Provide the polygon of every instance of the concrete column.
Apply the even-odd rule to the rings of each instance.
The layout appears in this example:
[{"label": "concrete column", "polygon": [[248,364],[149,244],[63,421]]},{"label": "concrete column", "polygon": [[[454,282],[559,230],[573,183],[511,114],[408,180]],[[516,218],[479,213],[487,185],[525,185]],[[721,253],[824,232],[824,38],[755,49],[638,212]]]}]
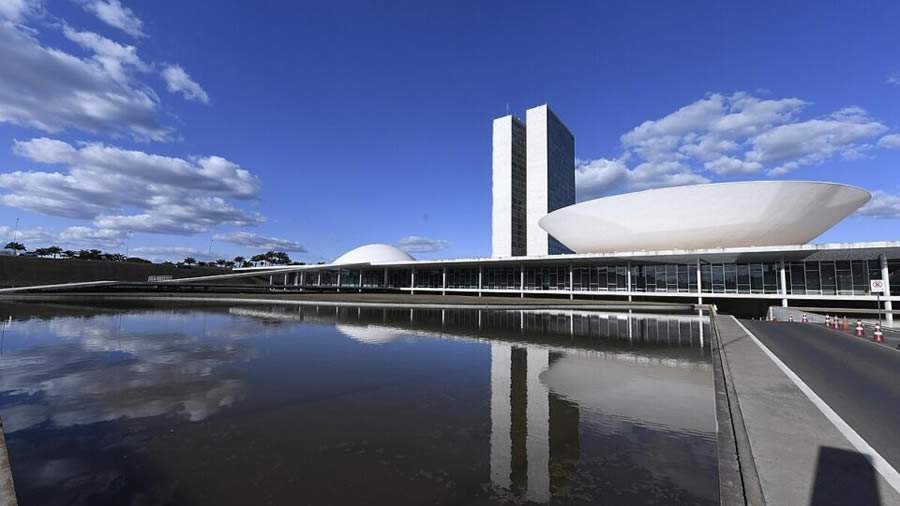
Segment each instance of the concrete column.
[{"label": "concrete column", "polygon": [[300,283],[301,287],[304,286],[305,286],[305,271],[301,271],[299,274],[300,279]]},{"label": "concrete column", "polygon": [[574,300],[574,279],[573,266],[569,264],[569,280],[570,300]]},{"label": "concrete column", "polygon": [[272,287],[273,285],[273,275],[269,275],[269,286]]},{"label": "concrete column", "polygon": [[525,277],[524,272],[524,265],[520,265],[520,297],[524,299],[524,281]]},{"label": "concrete column", "polygon": [[289,273],[285,273],[284,275],[283,282],[283,291],[286,291],[287,289],[289,278]]},{"label": "concrete column", "polygon": [[891,295],[889,279],[889,272],[886,254],[881,254],[880,257],[882,279],[884,284],[884,293],[882,294],[884,299],[885,321],[886,327],[893,327],[892,301],[890,299]]},{"label": "concrete column", "polygon": [[317,286],[320,287],[321,287],[321,271],[318,271],[317,274]]},{"label": "concrete column", "polygon": [[780,276],[782,299],[782,307],[788,307],[787,290],[787,282],[785,264],[784,260],[782,260],[780,266]]},{"label": "concrete column", "polygon": [[442,295],[446,295],[447,281],[447,271],[446,267],[444,267],[442,273]]},{"label": "concrete column", "polygon": [[384,288],[388,288],[389,286],[389,272],[387,268],[384,269],[383,278],[383,284]]},{"label": "concrete column", "polygon": [[364,270],[360,270],[359,274],[358,283],[358,292],[362,293],[363,284]]},{"label": "concrete column", "polygon": [[701,263],[698,257],[696,264],[696,276],[697,284],[698,304],[703,304],[702,290]]},{"label": "concrete column", "polygon": [[341,290],[341,284],[342,278],[341,274],[341,270],[340,267],[337,271],[337,292],[340,292]]},{"label": "concrete column", "polygon": [[415,270],[411,268],[411,274],[410,293],[411,295],[414,294],[415,282]]},{"label": "concrete column", "polygon": [[482,285],[483,277],[483,267],[479,265],[478,276],[478,297],[482,296],[482,289],[483,283]]},{"label": "concrete column", "polygon": [[632,289],[632,278],[631,265],[629,261],[626,265],[626,290],[628,294],[628,302],[633,302]]}]

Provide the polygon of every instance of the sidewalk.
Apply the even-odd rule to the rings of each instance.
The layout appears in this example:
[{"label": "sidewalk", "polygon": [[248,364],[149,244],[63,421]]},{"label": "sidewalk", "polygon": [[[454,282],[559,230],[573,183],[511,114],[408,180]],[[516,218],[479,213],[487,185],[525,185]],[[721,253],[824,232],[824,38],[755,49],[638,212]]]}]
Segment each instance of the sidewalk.
[{"label": "sidewalk", "polygon": [[716,320],[731,383],[737,394],[737,405],[740,410],[766,504],[863,504],[900,505],[900,495],[873,469],[866,456],[860,454],[840,432],[744,331],[732,316],[720,316]]},{"label": "sidewalk", "polygon": [[12,475],[7,452],[3,430],[2,421],[0,421],[0,506],[16,506],[17,502],[13,485]]}]

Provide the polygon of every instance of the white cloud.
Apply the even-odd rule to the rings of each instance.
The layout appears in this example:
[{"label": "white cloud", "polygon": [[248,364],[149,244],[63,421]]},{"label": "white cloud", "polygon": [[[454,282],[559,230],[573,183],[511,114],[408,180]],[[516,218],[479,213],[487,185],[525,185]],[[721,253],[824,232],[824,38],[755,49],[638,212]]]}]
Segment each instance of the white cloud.
[{"label": "white cloud", "polygon": [[7,242],[14,241],[22,243],[28,248],[39,247],[54,240],[54,235],[42,227],[38,227],[27,229],[20,229],[16,230],[15,227],[4,226],[0,226],[0,240],[2,243],[0,246],[5,245]]},{"label": "white cloud", "polygon": [[577,200],[581,201],[614,193],[620,190],[626,190],[633,191],[661,187],[703,183],[708,182],[707,178],[695,173],[679,162],[645,162],[630,170],[624,160],[597,159],[599,160],[579,161],[576,170],[576,180]]},{"label": "white cloud", "polygon": [[83,3],[83,7],[88,11],[94,14],[102,21],[110,26],[117,28],[136,38],[145,36],[142,30],[143,23],[134,13],[131,9],[122,5],[119,0],[89,0]]},{"label": "white cloud", "polygon": [[130,254],[156,261],[175,260],[180,260],[189,257],[204,261],[215,260],[219,258],[226,258],[226,256],[215,252],[205,251],[196,248],[177,246],[163,246],[159,247],[149,246],[130,248]]},{"label": "white cloud", "polygon": [[72,244],[90,246],[102,248],[114,248],[122,246],[131,237],[131,233],[122,230],[102,229],[80,226],[72,226],[64,230],[58,235],[58,241],[64,244]]},{"label": "white cloud", "polygon": [[230,233],[213,235],[214,240],[233,244],[261,250],[269,250],[291,252],[306,252],[306,249],[300,244],[292,240],[264,236],[254,233],[242,231]]},{"label": "white cloud", "polygon": [[873,147],[873,141],[887,130],[885,124],[873,119],[860,107],[846,107],[824,117],[802,120],[797,118],[808,103],[800,98],[762,99],[743,92],[730,95],[712,94],[655,120],[646,121],[621,136],[622,153],[618,157],[579,161],[576,171],[576,185],[580,200],[615,192],[705,182],[712,176],[745,176],[768,171],[769,175],[781,175],[802,166],[820,163],[833,156],[851,159],[865,157]]},{"label": "white cloud", "polygon": [[139,139],[164,140],[170,137],[172,131],[159,123],[159,99],[152,89],[135,81],[126,70],[130,68],[142,69],[143,65],[133,48],[121,45],[92,33],[63,29],[67,36],[92,52],[91,58],[82,58],[54,48],[43,46],[36,38],[36,30],[0,20],[0,61],[7,70],[0,81],[0,121],[33,127],[50,132],[74,128],[96,133],[119,134],[127,133]]},{"label": "white cloud", "polygon": [[800,166],[818,163],[837,153],[852,152],[860,147],[860,142],[876,137],[887,130],[886,126],[867,117],[863,111],[844,109],[825,119],[817,119],[778,126],[759,135],[751,140],[752,148],[745,156],[747,160],[763,164],[780,163],[769,171],[771,175],[781,175]]},{"label": "white cloud", "polygon": [[64,26],[63,33],[68,39],[78,44],[82,47],[95,53],[93,59],[114,79],[122,83],[127,84],[130,78],[128,73],[131,68],[145,72],[149,70],[149,65],[142,61],[138,55],[135,47],[130,45],[123,45],[92,32],[83,32],[75,30],[68,26]]},{"label": "white cloud", "polygon": [[630,172],[623,160],[600,159],[583,161],[579,160],[576,165],[575,179],[578,196],[578,200],[584,200],[590,198],[597,197],[618,189],[626,185],[628,181]]},{"label": "white cloud", "polygon": [[891,75],[886,79],[886,83],[896,85],[900,85],[900,73],[896,73]]},{"label": "white cloud", "polygon": [[449,242],[445,240],[438,240],[416,235],[412,235],[400,239],[397,244],[400,249],[410,253],[425,253],[441,251],[447,249],[449,246]]},{"label": "white cloud", "polygon": [[857,211],[858,214],[876,218],[900,218],[900,195],[895,195],[887,193],[883,191],[874,191],[870,201]]},{"label": "white cloud", "polygon": [[36,0],[0,0],[0,20],[5,19],[15,23],[22,21],[27,15],[36,11],[39,6],[39,2]]},{"label": "white cloud", "polygon": [[900,148],[900,134],[890,134],[882,137],[878,142],[878,147],[893,149]]},{"label": "white cloud", "polygon": [[168,65],[162,70],[161,74],[165,81],[169,92],[182,94],[185,99],[201,102],[205,104],[209,102],[209,98],[205,90],[189,76],[185,70],[179,65]]},{"label": "white cloud", "polygon": [[65,172],[18,171],[0,174],[0,187],[10,191],[0,197],[0,203],[55,216],[93,220],[97,228],[139,232],[189,234],[204,232],[220,224],[240,226],[256,225],[264,221],[262,216],[235,208],[227,199],[245,200],[254,198],[259,190],[259,180],[252,174],[231,161],[217,156],[185,158],[163,156],[96,143],[85,143],[78,147],[55,139],[40,138],[27,141],[15,141],[14,152],[37,163],[59,164],[65,167]]}]

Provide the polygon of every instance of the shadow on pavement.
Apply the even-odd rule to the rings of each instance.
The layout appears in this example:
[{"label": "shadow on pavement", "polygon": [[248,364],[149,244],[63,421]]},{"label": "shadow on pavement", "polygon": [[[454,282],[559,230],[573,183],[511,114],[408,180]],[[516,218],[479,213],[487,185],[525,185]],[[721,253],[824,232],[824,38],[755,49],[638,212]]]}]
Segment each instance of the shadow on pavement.
[{"label": "shadow on pavement", "polygon": [[820,447],[817,461],[814,487],[810,504],[814,506],[829,505],[854,505],[865,506],[881,504],[875,470],[868,457],[858,452],[830,447]]}]

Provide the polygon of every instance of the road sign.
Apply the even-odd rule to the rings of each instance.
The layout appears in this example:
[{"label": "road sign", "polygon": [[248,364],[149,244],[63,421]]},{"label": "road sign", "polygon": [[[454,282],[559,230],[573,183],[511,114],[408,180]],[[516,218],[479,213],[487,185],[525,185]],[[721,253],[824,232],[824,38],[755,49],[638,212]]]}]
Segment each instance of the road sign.
[{"label": "road sign", "polygon": [[884,281],[880,279],[874,279],[870,281],[870,293],[884,293]]}]

